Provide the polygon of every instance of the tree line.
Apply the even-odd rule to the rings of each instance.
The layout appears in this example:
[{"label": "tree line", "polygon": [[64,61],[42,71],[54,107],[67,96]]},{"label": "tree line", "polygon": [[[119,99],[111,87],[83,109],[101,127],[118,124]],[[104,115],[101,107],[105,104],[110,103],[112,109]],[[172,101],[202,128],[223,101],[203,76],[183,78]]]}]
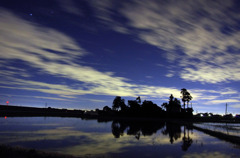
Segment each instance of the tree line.
[{"label": "tree line", "polygon": [[[180,100],[176,98],[171,94],[168,102],[164,103],[160,106],[159,106],[151,101],[144,100],[142,103],[142,101],[140,96],[139,96],[134,100],[128,100],[127,105],[125,104],[125,100],[120,96],[116,96],[112,104],[112,108],[111,108],[107,106],[104,107],[101,114],[106,115],[128,116],[136,116],[157,117],[188,117],[192,116],[193,109],[189,107],[189,103],[192,99],[193,98],[189,92],[184,88],[182,88],[180,93],[182,94],[181,99],[183,103],[182,107],[181,105],[181,101]],[[187,109],[186,107],[187,104]]]}]

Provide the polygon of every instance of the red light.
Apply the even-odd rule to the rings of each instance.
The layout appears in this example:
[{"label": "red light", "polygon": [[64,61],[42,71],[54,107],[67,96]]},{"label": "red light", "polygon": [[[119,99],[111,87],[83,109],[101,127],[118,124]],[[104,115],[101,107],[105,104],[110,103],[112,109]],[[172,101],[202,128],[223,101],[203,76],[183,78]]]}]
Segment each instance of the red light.
[{"label": "red light", "polygon": [[9,101],[6,101],[7,106],[9,103]]},{"label": "red light", "polygon": [[5,119],[7,119],[7,116],[5,116]]}]

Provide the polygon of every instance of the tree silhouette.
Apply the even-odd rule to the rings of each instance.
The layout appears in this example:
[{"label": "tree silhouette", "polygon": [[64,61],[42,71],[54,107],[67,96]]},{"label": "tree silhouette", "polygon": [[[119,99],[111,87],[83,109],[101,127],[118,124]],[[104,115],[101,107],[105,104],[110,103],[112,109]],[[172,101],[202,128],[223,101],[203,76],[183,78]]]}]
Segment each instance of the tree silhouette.
[{"label": "tree silhouette", "polygon": [[180,101],[176,98],[174,98],[172,94],[171,94],[169,98],[169,103],[164,103],[163,102],[162,107],[164,107],[168,113],[177,113],[181,111],[181,105]]},{"label": "tree silhouette", "polygon": [[192,97],[188,91],[187,90],[186,94],[187,107],[188,109],[189,101],[191,101],[193,97]]},{"label": "tree silhouette", "polygon": [[140,110],[140,105],[137,100],[128,100],[128,104],[131,110]]},{"label": "tree silhouette", "polygon": [[104,106],[103,111],[107,112],[111,111],[111,108],[107,106]]},{"label": "tree silhouette", "polygon": [[144,102],[142,104],[141,108],[141,112],[142,116],[157,117],[160,115],[161,115],[162,111],[163,111],[161,107],[159,107],[156,103],[155,105],[152,101],[148,101],[144,100]]},{"label": "tree silhouette", "polygon": [[167,110],[168,104],[169,103],[164,103],[161,105],[163,109]]},{"label": "tree silhouette", "polygon": [[192,96],[190,94],[187,90],[188,89],[182,88],[180,93],[183,95],[181,97],[184,104],[184,108],[185,110],[186,101],[187,103],[187,107],[188,109],[188,104],[191,99],[192,101]]},{"label": "tree silhouette", "polygon": [[140,105],[141,103],[141,99],[139,95],[136,99],[136,100]]},{"label": "tree silhouette", "polygon": [[169,104],[171,104],[172,103],[174,98],[172,94],[171,94],[169,98]]},{"label": "tree silhouette", "polygon": [[[103,110],[103,113],[100,112],[100,115],[115,115],[123,117],[125,116],[128,117],[159,117],[157,118],[169,117],[173,118],[182,117],[186,118],[188,117],[192,117],[193,108],[188,108],[189,103],[192,99],[192,97],[188,91],[184,88],[180,90],[182,95],[181,97],[183,104],[184,110],[181,106],[181,102],[171,94],[169,97],[169,102],[167,103],[163,103],[160,108],[157,104],[156,104],[151,101],[146,101],[145,99],[142,103],[140,96],[139,96],[134,100],[128,100],[128,104],[126,106],[125,102],[126,101],[119,96],[116,96],[112,104],[112,110],[110,110],[106,106]],[[187,108],[185,108],[186,104],[187,101]],[[164,108],[165,110],[162,109]]]},{"label": "tree silhouette", "polygon": [[119,109],[123,109],[122,110],[126,108],[125,102],[126,101],[119,96],[116,96],[114,100],[113,101],[112,109],[116,111],[118,111]]},{"label": "tree silhouette", "polygon": [[185,95],[187,90],[184,88],[180,90],[182,91],[180,93],[183,95],[181,97],[184,104],[184,110],[185,108],[186,96]]}]

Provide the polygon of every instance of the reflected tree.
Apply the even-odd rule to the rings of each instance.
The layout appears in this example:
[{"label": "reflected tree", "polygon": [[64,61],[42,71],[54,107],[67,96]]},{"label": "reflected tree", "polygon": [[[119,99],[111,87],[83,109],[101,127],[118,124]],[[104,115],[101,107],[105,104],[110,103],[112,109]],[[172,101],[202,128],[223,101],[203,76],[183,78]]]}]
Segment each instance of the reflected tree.
[{"label": "reflected tree", "polygon": [[130,123],[128,127],[127,134],[130,135],[134,135],[135,137],[135,138],[139,140],[141,135],[141,124],[137,123],[135,125],[131,123]]},{"label": "reflected tree", "polygon": [[112,124],[111,129],[112,127],[112,134],[113,134],[115,138],[121,138],[119,137],[124,135],[124,130],[128,127],[124,125],[125,124],[118,121],[113,121]]},{"label": "reflected tree", "polygon": [[168,123],[167,121],[166,126],[165,130],[164,130],[161,132],[165,135],[169,135],[170,140],[169,140],[171,144],[174,144],[172,143],[181,137],[181,126],[178,124]]},{"label": "reflected tree", "polygon": [[131,135],[135,136],[135,138],[139,140],[142,135],[145,136],[150,136],[155,133],[160,129],[164,127],[165,125],[165,123],[163,122],[158,122],[140,121],[132,121],[122,120],[120,121],[113,121],[112,124],[112,134],[113,134],[115,138],[119,138],[124,135],[124,131],[126,130],[127,135]]},{"label": "reflected tree", "polygon": [[187,137],[186,134],[186,126],[184,126],[184,135],[182,139],[183,141],[182,147],[181,145],[183,151],[187,151],[188,149],[191,145],[193,141],[190,137],[189,134],[189,129],[187,129]]},{"label": "reflected tree", "polygon": [[[112,134],[113,134],[115,138],[119,138],[124,135],[125,130],[127,134],[128,135],[132,135],[138,140],[143,136],[150,136],[157,132],[159,130],[163,128],[165,129],[163,131],[162,129],[162,134],[170,136],[169,137],[169,142],[172,144],[180,138],[181,138],[181,125],[176,123],[164,122],[159,122],[139,121],[134,121],[120,120],[116,121],[116,120],[112,122],[112,127],[111,125],[112,130]],[[181,147],[183,151],[187,151],[188,149],[191,145],[193,141],[190,137],[189,134],[190,127],[184,126],[184,130],[183,133],[184,135],[182,139],[182,143]]]}]

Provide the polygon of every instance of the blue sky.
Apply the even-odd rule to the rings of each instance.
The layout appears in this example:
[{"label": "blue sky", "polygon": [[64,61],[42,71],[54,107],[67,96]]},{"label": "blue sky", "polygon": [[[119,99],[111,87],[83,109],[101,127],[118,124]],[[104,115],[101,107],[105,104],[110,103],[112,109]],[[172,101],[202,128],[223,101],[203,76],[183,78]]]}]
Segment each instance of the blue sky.
[{"label": "blue sky", "polygon": [[18,1],[10,0],[2,0],[0,6],[0,104],[5,104],[7,100],[15,105],[45,107],[45,105],[58,108],[91,109],[101,108],[106,105],[111,106],[115,96],[122,96],[125,100],[134,99],[139,96],[144,100],[150,100],[159,105],[167,101],[171,94],[180,99],[180,90],[185,87],[193,97],[192,104],[195,111],[202,112],[224,113],[227,102],[229,112],[236,114],[240,111],[240,7],[239,1],[229,0],[219,0],[215,1],[209,0],[180,0],[176,1],[168,0],[163,1],[159,0],[120,0],[81,0],[77,1],[71,0],[66,1],[58,0],[43,0],[39,1],[29,0]]}]

